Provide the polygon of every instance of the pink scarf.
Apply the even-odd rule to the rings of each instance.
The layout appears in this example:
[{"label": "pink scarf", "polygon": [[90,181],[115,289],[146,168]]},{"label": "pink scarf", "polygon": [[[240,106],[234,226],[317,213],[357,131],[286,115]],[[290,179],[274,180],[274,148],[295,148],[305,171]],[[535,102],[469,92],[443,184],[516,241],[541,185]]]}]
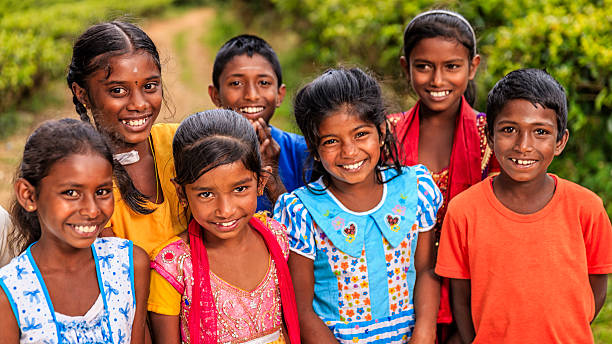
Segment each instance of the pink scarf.
[{"label": "pink scarf", "polygon": [[[205,246],[202,239],[202,228],[193,218],[188,227],[191,250],[194,284],[190,314],[188,322],[191,344],[217,344],[217,311],[211,290],[210,277],[210,269]],[[257,217],[252,217],[248,224],[262,236],[277,270],[284,320],[287,327],[289,339],[292,344],[300,344],[300,334],[295,297],[288,266],[281,249],[273,233]]]}]

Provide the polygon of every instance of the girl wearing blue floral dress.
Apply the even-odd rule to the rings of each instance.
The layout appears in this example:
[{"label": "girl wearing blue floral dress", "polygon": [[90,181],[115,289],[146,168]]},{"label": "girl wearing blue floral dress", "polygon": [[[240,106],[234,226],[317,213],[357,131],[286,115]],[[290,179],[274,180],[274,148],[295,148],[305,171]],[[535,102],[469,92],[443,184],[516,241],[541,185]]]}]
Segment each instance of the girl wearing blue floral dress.
[{"label": "girl wearing blue floral dress", "polygon": [[146,253],[128,240],[116,238],[97,238],[113,212],[113,159],[110,147],[104,139],[91,125],[72,119],[44,122],[27,140],[15,184],[16,199],[12,206],[12,215],[16,228],[11,238],[11,244],[25,251],[0,270],[0,343],[80,343],[97,344],[144,343],[145,330],[146,300],[148,295],[149,261]]},{"label": "girl wearing blue floral dress", "polygon": [[442,201],[442,195],[424,166],[403,167],[399,165],[394,139],[385,122],[385,111],[379,86],[374,79],[359,69],[334,69],[326,72],[299,91],[294,102],[296,120],[305,138],[315,162],[314,168],[322,177],[317,181],[280,197],[275,207],[274,217],[288,228],[291,252],[289,264],[294,285],[303,343],[369,343],[431,343],[435,341],[436,318],[439,301],[439,282],[433,273],[433,237],[431,229],[436,224],[436,213]]}]

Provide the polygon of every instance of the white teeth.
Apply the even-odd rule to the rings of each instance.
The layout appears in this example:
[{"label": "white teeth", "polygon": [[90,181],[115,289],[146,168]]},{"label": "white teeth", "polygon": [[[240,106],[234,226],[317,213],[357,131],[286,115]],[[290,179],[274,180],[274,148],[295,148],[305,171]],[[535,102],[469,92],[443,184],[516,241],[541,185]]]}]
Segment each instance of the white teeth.
[{"label": "white teeth", "polygon": [[438,92],[432,91],[428,92],[434,97],[442,97],[447,95],[450,94],[450,91],[448,90],[444,91],[440,91]]},{"label": "white teeth", "polygon": [[536,162],[535,160],[529,160],[517,159],[511,158],[512,161],[520,165],[530,165]]},{"label": "white teeth", "polygon": [[343,168],[350,170],[354,170],[362,166],[362,164],[366,161],[364,160],[363,160],[359,162],[354,164],[346,165],[342,165]]},{"label": "white teeth", "polygon": [[134,120],[122,120],[122,123],[129,126],[139,126],[144,125],[147,121],[148,117],[146,118],[145,118]]},{"label": "white teeth", "polygon": [[74,225],[74,227],[77,231],[85,233],[90,233],[96,230],[97,226],[93,225],[92,226]]},{"label": "white teeth", "polygon": [[239,109],[240,111],[241,112],[251,114],[257,113],[263,111],[264,107],[244,107]]},{"label": "white teeth", "polygon": [[217,224],[223,227],[228,227],[233,225],[238,220],[233,220],[233,221],[218,223]]}]

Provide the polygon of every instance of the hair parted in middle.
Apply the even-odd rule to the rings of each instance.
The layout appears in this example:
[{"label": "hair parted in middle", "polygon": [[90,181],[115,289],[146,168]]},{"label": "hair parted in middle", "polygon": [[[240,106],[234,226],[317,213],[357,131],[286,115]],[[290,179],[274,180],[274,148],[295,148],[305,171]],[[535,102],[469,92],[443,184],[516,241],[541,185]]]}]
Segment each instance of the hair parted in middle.
[{"label": "hair parted in middle", "polygon": [[262,165],[259,150],[259,142],[255,130],[248,120],[234,111],[225,109],[215,109],[192,114],[181,123],[176,132],[173,141],[173,152],[176,175],[175,180],[179,185],[193,184],[201,175],[219,166],[232,163],[240,160],[248,171],[255,172],[259,181],[262,171]]},{"label": "hair parted in middle", "polygon": [[[381,132],[381,125],[386,123],[386,110],[381,89],[376,79],[358,68],[340,68],[328,70],[298,91],[294,100],[294,113],[296,121],[304,137],[312,157],[316,159],[320,138],[318,129],[324,118],[345,106],[362,120],[376,126],[379,137],[384,137],[384,142],[381,148],[381,156],[376,166],[383,167],[388,166],[396,169],[399,175],[401,170],[396,143],[389,126],[385,126],[385,132]],[[329,183],[329,175],[320,162],[314,159],[313,168],[313,174],[322,175]],[[383,182],[378,174],[379,182]]]}]

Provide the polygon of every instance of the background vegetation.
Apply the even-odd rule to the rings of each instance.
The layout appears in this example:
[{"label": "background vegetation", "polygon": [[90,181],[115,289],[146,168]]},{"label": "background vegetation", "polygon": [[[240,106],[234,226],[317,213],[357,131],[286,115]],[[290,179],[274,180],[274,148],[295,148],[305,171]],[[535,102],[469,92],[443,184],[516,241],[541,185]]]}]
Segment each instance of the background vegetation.
[{"label": "background vegetation", "polygon": [[[245,32],[257,34],[269,41],[279,55],[289,94],[273,120],[276,125],[286,129],[292,128],[291,95],[323,69],[340,64],[365,66],[376,73],[383,82],[388,97],[396,110],[407,109],[414,101],[398,63],[401,49],[403,28],[413,16],[427,9],[446,8],[460,12],[474,25],[478,38],[479,50],[484,60],[477,77],[479,96],[476,108],[484,111],[487,91],[507,72],[522,67],[544,68],[562,83],[568,92],[570,107],[569,124],[571,135],[569,144],[561,158],[554,161],[551,171],[591,189],[604,199],[608,212],[612,215],[612,88],[612,0],[490,0],[486,1],[466,0],[401,0],[357,1],[353,0],[104,0],[2,0],[0,4],[0,139],[12,131],[19,122],[15,109],[36,101],[47,82],[64,78],[72,44],[76,36],[91,23],[126,17],[136,19],[163,14],[187,6],[209,5],[217,11],[214,28],[201,43],[213,53],[231,36]],[[612,343],[612,302],[608,302],[593,327],[597,343]],[[187,52],[185,37],[179,35],[173,40],[179,51]],[[176,56],[176,61],[183,63],[186,56]],[[612,282],[608,289],[608,300],[612,297]]]}]

